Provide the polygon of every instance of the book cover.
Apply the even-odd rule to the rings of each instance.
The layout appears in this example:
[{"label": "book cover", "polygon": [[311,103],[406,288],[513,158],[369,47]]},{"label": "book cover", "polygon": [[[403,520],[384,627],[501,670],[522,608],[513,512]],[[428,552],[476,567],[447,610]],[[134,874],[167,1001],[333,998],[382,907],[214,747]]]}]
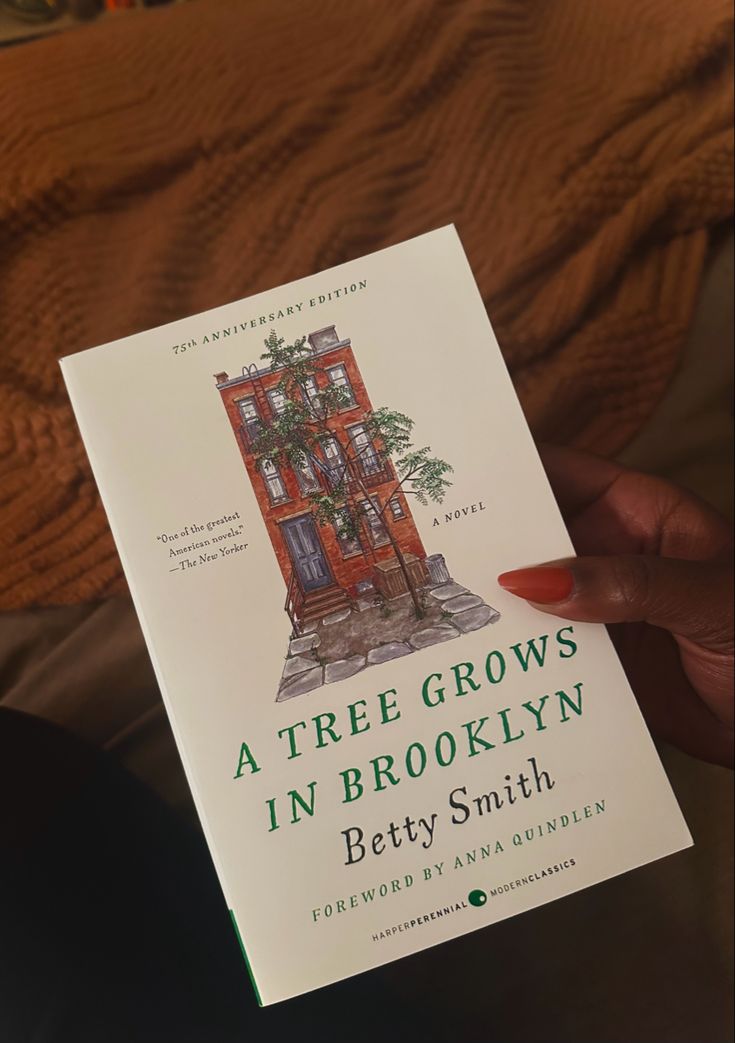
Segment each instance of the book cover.
[{"label": "book cover", "polygon": [[495,578],[505,570],[573,553],[457,234],[451,226],[301,280],[62,360],[63,373],[131,590],[195,802],[258,999],[275,1003],[508,917],[687,847],[690,837],[605,627],[557,620],[502,591]]}]

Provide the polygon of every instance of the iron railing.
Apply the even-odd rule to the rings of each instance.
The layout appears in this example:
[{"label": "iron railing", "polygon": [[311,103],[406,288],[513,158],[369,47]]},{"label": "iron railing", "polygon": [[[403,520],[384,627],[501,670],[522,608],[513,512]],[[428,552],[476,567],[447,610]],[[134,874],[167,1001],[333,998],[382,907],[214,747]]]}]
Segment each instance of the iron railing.
[{"label": "iron railing", "polygon": [[[386,461],[376,468],[372,467],[367,468],[364,464],[358,462],[354,465],[359,468],[360,480],[365,487],[373,488],[394,479],[394,473],[390,464]],[[325,476],[332,487],[342,483],[352,490],[358,486],[358,480],[343,463],[323,468]]]},{"label": "iron railing", "polygon": [[366,470],[365,465],[361,466],[361,480],[366,487],[371,488],[385,483],[392,480],[394,476],[391,465],[386,461],[379,467],[375,469]]},{"label": "iron railing", "polygon": [[305,598],[305,595],[295,570],[292,570],[287,588],[287,593],[285,605],[285,609],[291,621],[293,629],[294,635],[297,636],[301,633],[302,623],[300,618]]}]

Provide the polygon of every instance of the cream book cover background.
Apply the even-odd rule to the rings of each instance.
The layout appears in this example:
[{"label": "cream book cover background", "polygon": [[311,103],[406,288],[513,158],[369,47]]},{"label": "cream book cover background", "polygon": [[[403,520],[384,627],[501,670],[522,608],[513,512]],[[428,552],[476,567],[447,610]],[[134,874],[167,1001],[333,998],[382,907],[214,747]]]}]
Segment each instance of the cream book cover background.
[{"label": "cream book cover background", "polygon": [[[137,609],[197,808],[259,999],[268,1005],[524,911],[688,846],[692,842],[605,628],[556,620],[500,590],[495,576],[511,568],[568,555],[572,550],[455,229],[447,227],[292,284],[63,359],[63,373]],[[291,401],[283,369],[271,371],[263,353],[283,352],[304,338]],[[385,451],[391,432],[398,434],[395,453]]]}]

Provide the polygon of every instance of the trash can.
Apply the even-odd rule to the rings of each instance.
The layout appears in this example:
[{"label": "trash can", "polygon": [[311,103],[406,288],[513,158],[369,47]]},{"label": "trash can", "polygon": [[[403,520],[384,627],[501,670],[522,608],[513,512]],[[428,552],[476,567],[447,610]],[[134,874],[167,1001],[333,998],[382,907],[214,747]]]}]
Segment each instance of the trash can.
[{"label": "trash can", "polygon": [[430,585],[435,586],[447,583],[451,581],[451,577],[446,566],[445,560],[443,554],[438,554],[429,555],[425,560],[429,575]]}]

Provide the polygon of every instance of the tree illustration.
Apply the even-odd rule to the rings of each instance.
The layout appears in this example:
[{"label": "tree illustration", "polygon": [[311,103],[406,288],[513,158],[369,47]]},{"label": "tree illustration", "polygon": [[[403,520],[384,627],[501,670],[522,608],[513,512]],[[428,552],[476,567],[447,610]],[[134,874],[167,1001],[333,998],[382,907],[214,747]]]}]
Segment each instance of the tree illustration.
[{"label": "tree illustration", "polygon": [[[425,505],[429,500],[440,503],[451,483],[447,477],[453,470],[447,462],[431,454],[430,446],[416,448],[412,441],[413,421],[403,413],[382,406],[361,418],[367,436],[360,445],[344,433],[334,419],[337,413],[355,403],[350,389],[329,381],[303,336],[289,344],[273,330],[265,340],[266,352],[260,357],[282,375],[276,389],[280,394],[277,407],[268,420],[262,419],[254,440],[254,450],[276,463],[285,462],[319,477],[307,496],[318,524],[333,524],[339,536],[357,540],[363,553],[367,555],[365,527],[379,525],[390,543],[414,603],[417,618],[425,614],[413,579],[392,526],[390,506],[401,493]],[[369,492],[377,479],[393,483],[382,504]]]}]

